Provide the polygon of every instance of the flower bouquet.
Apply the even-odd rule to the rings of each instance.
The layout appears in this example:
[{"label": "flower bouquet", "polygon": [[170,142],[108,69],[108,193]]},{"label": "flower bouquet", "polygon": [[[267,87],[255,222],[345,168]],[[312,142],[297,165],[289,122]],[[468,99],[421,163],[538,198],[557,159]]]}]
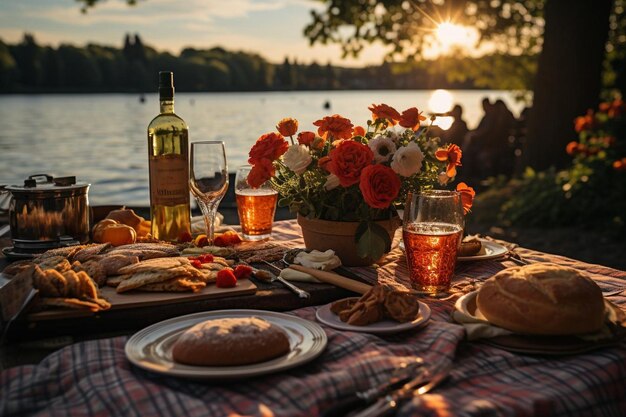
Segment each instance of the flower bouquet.
[{"label": "flower bouquet", "polygon": [[[356,126],[349,120],[339,115],[328,116],[314,122],[317,131],[298,131],[298,121],[291,118],[282,119],[276,127],[277,131],[262,135],[251,148],[248,161],[253,167],[247,181],[255,188],[269,180],[279,194],[278,206],[288,206],[291,212],[312,219],[359,223],[354,237],[359,257],[377,260],[391,248],[391,239],[386,230],[374,222],[381,220],[397,219],[397,209],[403,206],[408,193],[436,187],[445,187],[456,175],[456,168],[461,165],[462,152],[458,146],[453,144],[441,146],[439,139],[428,137],[428,127],[421,127],[426,118],[415,106],[401,113],[386,104],[369,106],[373,119],[368,121],[366,127]],[[464,207],[469,210],[474,191],[461,182],[456,189],[463,192]]]}]

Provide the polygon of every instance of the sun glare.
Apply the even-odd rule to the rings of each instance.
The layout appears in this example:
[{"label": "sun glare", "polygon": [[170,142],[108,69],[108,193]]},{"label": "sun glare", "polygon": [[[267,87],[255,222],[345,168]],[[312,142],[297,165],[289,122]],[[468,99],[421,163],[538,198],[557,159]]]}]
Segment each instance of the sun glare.
[{"label": "sun glare", "polygon": [[435,31],[436,38],[440,45],[442,52],[449,52],[454,47],[469,49],[475,46],[476,42],[476,38],[469,27],[467,27],[449,22],[443,22],[438,25]]},{"label": "sun glare", "polygon": [[453,106],[454,100],[453,95],[449,91],[442,89],[436,89],[431,95],[428,101],[428,105],[429,109],[432,113],[441,114],[445,113],[451,110]]}]

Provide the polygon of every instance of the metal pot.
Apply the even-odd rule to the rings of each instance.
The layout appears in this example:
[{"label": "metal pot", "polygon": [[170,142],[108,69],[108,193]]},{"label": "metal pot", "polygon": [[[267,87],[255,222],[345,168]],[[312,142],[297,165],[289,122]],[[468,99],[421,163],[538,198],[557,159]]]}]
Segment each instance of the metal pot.
[{"label": "metal pot", "polygon": [[11,193],[11,199],[9,203],[9,221],[12,238],[17,247],[19,243],[26,244],[30,243],[39,245],[48,243],[50,247],[62,246],[69,240],[75,240],[81,243],[89,241],[89,212],[88,191],[90,184],[76,183],[76,177],[55,178],[46,174],[31,175],[25,182],[23,186],[11,185],[2,188]]}]

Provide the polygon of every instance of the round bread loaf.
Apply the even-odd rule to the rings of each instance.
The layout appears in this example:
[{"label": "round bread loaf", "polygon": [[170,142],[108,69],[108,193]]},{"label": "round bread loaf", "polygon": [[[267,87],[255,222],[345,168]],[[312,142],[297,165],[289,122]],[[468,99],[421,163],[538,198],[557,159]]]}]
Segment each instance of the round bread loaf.
[{"label": "round bread loaf", "polygon": [[477,308],[491,324],[519,333],[546,335],[565,335],[591,333],[598,331],[602,326],[606,315],[602,293],[596,283],[578,270],[553,264],[537,263],[518,267],[507,268],[486,281],[477,294]]},{"label": "round bread loaf", "polygon": [[284,330],[278,326],[265,320],[255,317],[245,317],[243,318],[227,318],[210,320],[196,324],[184,332],[175,343],[172,350],[173,360],[181,364],[204,366],[228,366],[252,364],[262,362],[286,354],[291,350],[288,337]]}]

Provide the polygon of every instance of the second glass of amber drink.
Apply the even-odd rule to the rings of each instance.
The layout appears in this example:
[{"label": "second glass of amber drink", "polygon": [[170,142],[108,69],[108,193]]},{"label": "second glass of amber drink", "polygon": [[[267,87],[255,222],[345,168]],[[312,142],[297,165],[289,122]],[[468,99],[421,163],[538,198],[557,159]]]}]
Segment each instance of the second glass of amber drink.
[{"label": "second glass of amber drink", "polygon": [[235,181],[235,192],[239,218],[244,238],[248,240],[262,240],[270,237],[278,198],[278,193],[271,186],[268,181],[258,188],[253,188],[248,184],[247,179],[249,173],[252,167],[249,164],[238,168]]},{"label": "second glass of amber drink", "polygon": [[404,211],[403,232],[403,238],[410,275],[412,285],[416,290],[426,292],[431,295],[437,296],[448,292],[456,263],[457,251],[463,235],[464,219],[460,193],[453,191],[431,190],[418,194],[409,193]]}]

